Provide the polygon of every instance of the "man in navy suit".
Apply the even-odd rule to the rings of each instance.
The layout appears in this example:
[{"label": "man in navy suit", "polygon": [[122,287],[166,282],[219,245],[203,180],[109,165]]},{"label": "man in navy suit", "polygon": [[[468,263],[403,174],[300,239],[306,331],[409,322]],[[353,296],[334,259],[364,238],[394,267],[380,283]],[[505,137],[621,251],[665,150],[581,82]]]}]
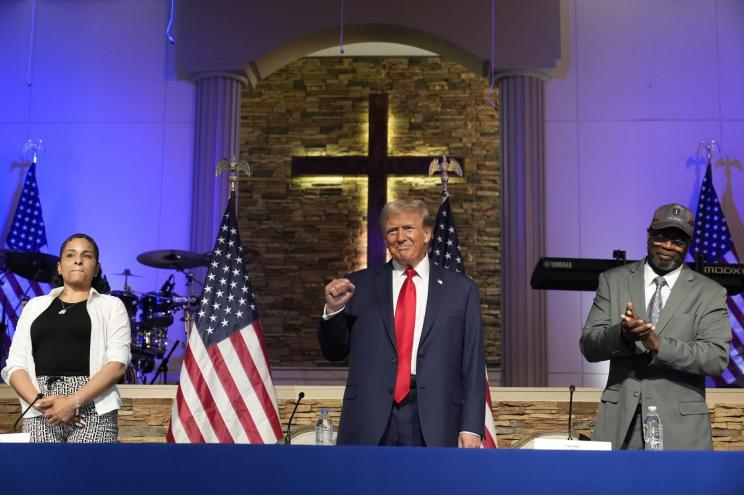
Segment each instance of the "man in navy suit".
[{"label": "man in navy suit", "polygon": [[349,370],[337,440],[340,444],[480,447],[484,427],[485,399],[484,354],[479,293],[475,283],[462,274],[443,269],[428,261],[427,247],[432,235],[432,219],[425,204],[419,200],[397,200],[384,205],[380,223],[392,260],[384,265],[368,268],[331,281],[325,288],[325,308],[317,333],[323,355],[333,362],[349,357]]}]

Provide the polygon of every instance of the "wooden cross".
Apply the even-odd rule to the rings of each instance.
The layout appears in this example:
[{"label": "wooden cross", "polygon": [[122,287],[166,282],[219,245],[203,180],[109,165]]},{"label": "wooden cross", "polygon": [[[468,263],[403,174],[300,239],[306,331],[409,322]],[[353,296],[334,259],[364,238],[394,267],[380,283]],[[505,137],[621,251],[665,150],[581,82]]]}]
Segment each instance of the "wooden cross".
[{"label": "wooden cross", "polygon": [[[366,175],[368,179],[368,242],[367,265],[373,266],[384,262],[386,253],[385,241],[379,228],[380,213],[387,200],[387,179],[388,175],[407,176],[427,175],[429,165],[434,157],[424,157],[406,156],[402,157],[388,156],[387,144],[388,136],[388,94],[369,94],[369,125],[368,156],[342,156],[292,157],[292,175],[296,177],[303,176],[357,176]],[[456,158],[463,166],[464,162],[462,158]]]}]

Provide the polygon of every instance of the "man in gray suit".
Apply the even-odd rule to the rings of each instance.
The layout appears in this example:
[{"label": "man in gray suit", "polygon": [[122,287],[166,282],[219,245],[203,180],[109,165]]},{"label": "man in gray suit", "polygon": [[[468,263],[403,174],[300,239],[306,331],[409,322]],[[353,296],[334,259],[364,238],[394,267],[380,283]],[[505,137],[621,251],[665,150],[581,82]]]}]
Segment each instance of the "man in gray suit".
[{"label": "man in gray suit", "polygon": [[725,302],[726,292],[719,284],[691,270],[683,263],[693,233],[694,217],[690,210],[679,204],[668,204],[657,208],[648,230],[647,257],[640,261],[615,268],[601,274],[596,295],[580,339],[581,352],[589,362],[610,361],[608,381],[603,392],[593,439],[612,442],[614,449],[643,449],[642,418],[650,405],[656,406],[663,424],[665,450],[713,449],[710,419],[705,399],[705,375],[720,375],[727,366],[731,329]]}]

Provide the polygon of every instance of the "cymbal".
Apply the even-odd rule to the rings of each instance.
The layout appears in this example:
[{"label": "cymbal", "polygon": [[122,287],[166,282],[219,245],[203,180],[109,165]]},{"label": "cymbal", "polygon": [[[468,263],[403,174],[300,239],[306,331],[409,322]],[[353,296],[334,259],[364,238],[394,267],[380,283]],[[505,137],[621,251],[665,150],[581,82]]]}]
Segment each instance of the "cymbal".
[{"label": "cymbal", "polygon": [[57,272],[58,257],[50,254],[37,252],[5,251],[5,263],[8,270],[18,275],[31,281],[38,282],[51,283],[54,276]]},{"label": "cymbal", "polygon": [[120,273],[114,273],[110,275],[114,276],[121,276],[137,278],[142,278],[142,276],[134,274],[127,268],[128,269],[124,269],[124,271]]},{"label": "cymbal", "polygon": [[137,260],[144,265],[157,268],[182,270],[186,268],[194,268],[208,265],[210,259],[207,255],[181,250],[166,249],[168,250],[157,250],[145,252],[137,256]]}]

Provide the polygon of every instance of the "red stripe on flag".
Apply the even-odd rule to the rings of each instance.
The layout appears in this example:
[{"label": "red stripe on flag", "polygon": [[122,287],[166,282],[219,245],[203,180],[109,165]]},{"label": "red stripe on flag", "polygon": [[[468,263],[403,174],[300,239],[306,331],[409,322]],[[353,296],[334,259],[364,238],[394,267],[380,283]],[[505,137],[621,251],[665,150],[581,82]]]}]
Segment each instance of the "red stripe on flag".
[{"label": "red stripe on flag", "polygon": [[230,367],[226,364],[222,355],[217,345],[212,345],[207,351],[215,370],[216,374],[224,388],[229,401],[233,408],[238,419],[242,425],[251,443],[263,443],[261,436],[257,429],[250,412],[244,401],[240,390],[234,381]]},{"label": "red stripe on flag", "polygon": [[[183,365],[187,371],[196,393],[209,420],[210,424],[218,439],[219,443],[235,443],[227,427],[209,388],[197,364],[197,361],[193,354],[189,345],[186,350]],[[198,335],[194,338],[200,338]]]},{"label": "red stripe on flag", "polygon": [[[281,427],[281,423],[279,419],[271,397],[267,390],[248,348],[245,341],[240,332],[234,332],[229,338],[232,343],[246,374],[263,409],[265,414],[268,419],[277,438],[281,438],[283,433]],[[251,326],[255,326],[259,321],[255,320]],[[266,364],[268,368],[268,362]]]},{"label": "red stripe on flag", "polygon": [[490,390],[487,368],[484,366],[485,380],[485,419],[484,436],[482,442],[482,448],[497,448],[496,433],[495,425],[493,419],[493,408]]},{"label": "red stripe on flag", "polygon": [[485,448],[496,448],[496,445],[495,441],[491,435],[490,431],[487,428],[484,433],[484,438],[482,442],[482,446]]},{"label": "red stripe on flag", "polygon": [[260,320],[254,320],[251,324],[253,328],[259,342],[264,359],[264,361],[269,369],[270,373],[270,368],[267,350],[266,349],[264,334]]},{"label": "red stripe on flag", "polygon": [[[176,404],[178,415],[180,425],[185,432],[191,443],[205,443],[205,440],[193,416],[183,395],[180,385],[177,390]],[[168,431],[167,440],[170,444],[175,442],[172,432],[172,423]]]}]

